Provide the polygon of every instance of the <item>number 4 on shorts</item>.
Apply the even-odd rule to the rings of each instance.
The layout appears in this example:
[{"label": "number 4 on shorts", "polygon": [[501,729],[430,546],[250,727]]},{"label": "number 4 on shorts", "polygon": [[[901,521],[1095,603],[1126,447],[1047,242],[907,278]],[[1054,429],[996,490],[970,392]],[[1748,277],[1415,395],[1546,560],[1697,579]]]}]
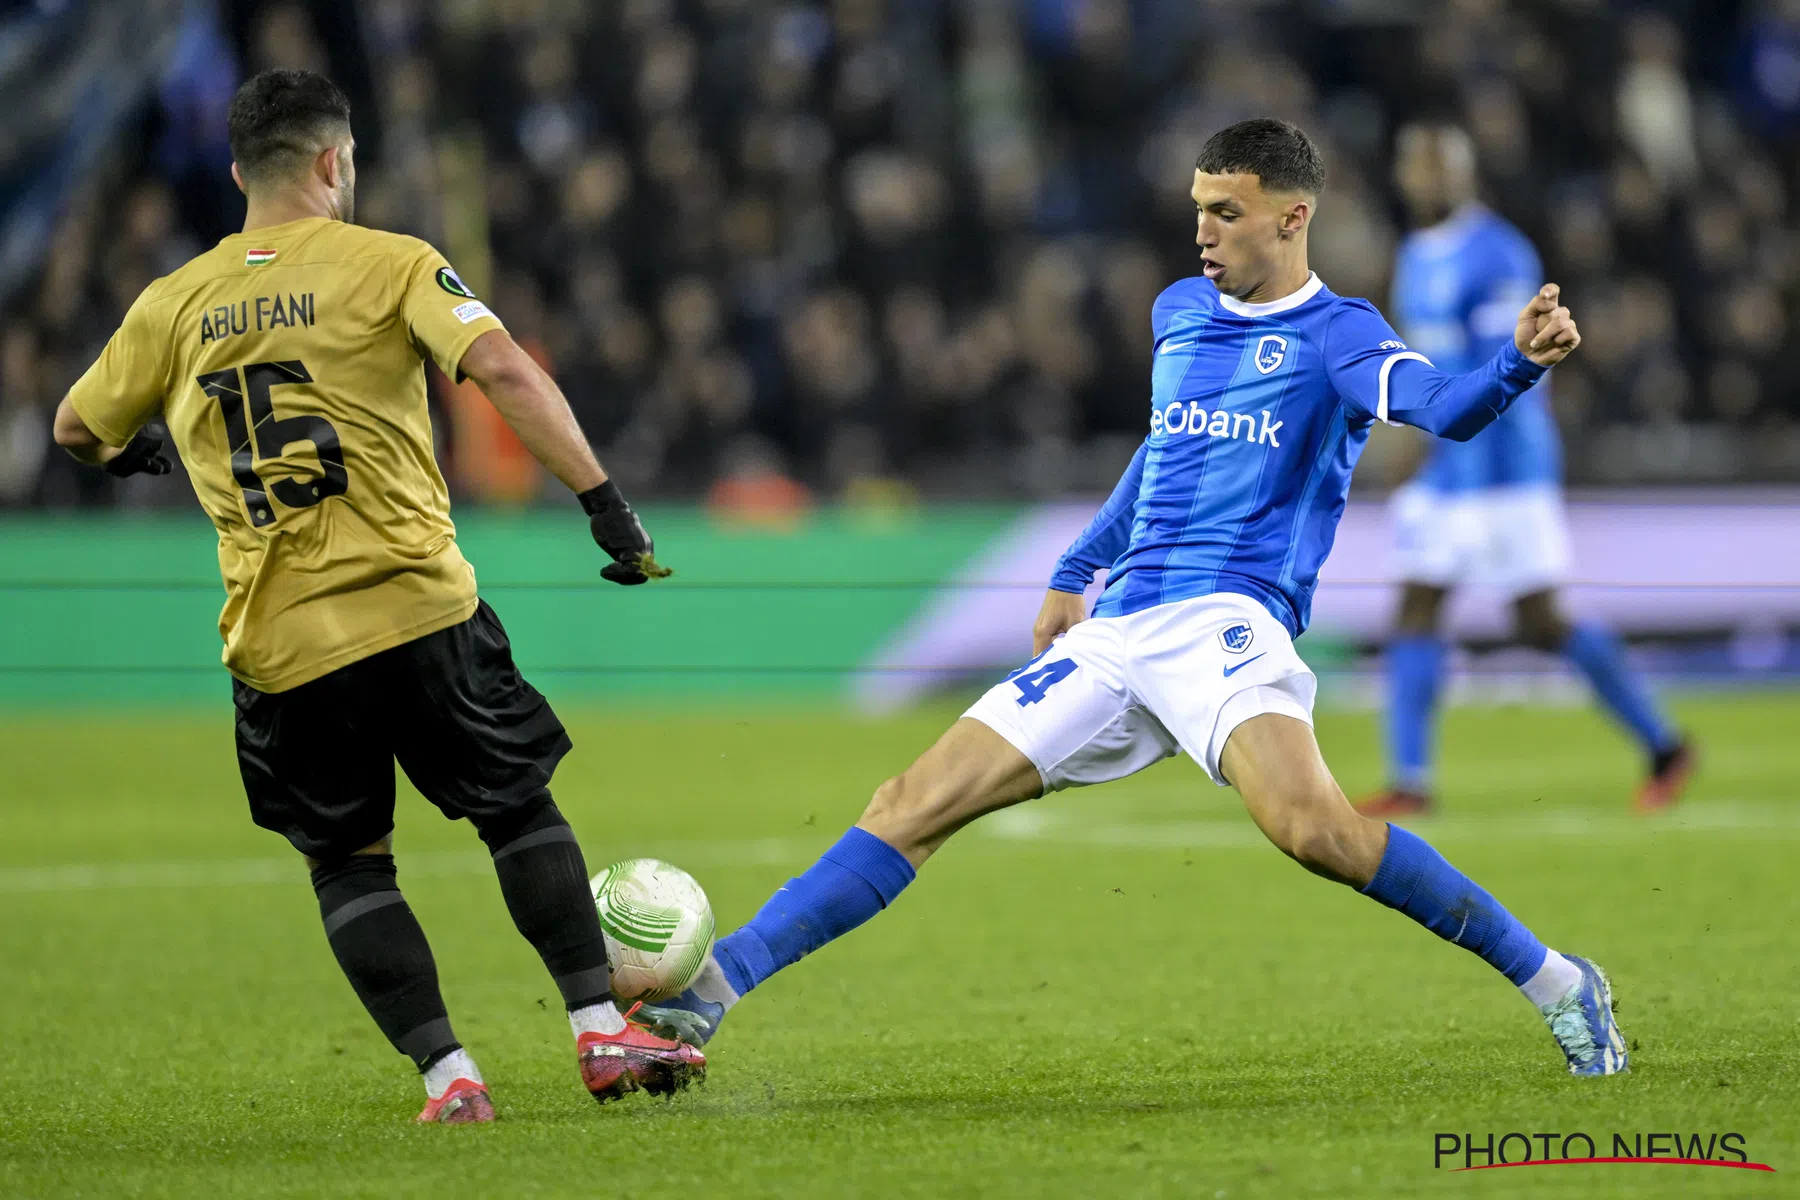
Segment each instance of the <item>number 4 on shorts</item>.
[{"label": "number 4 on shorts", "polygon": [[1049,688],[1075,671],[1079,665],[1072,659],[1060,659],[1031,670],[1031,663],[1007,679],[1018,687],[1020,694],[1017,704],[1022,707],[1042,700]]}]

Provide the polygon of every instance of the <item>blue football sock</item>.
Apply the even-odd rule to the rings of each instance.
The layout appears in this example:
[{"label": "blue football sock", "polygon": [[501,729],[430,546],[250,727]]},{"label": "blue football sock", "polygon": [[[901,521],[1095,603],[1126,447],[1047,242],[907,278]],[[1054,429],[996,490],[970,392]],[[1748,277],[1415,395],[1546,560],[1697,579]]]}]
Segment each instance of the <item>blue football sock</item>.
[{"label": "blue football sock", "polygon": [[1585,674],[1605,708],[1635,734],[1652,755],[1674,749],[1680,738],[1663,717],[1643,677],[1627,663],[1620,642],[1611,632],[1596,624],[1578,624],[1572,628],[1562,648],[1564,655]]},{"label": "blue football sock", "polygon": [[1390,823],[1386,850],[1374,878],[1362,891],[1366,895],[1409,916],[1443,938],[1476,953],[1516,985],[1523,986],[1545,964],[1547,948],[1507,910],[1421,838]]},{"label": "blue football sock", "polygon": [[1385,650],[1390,695],[1386,718],[1392,784],[1420,792],[1429,792],[1431,781],[1431,745],[1435,711],[1444,671],[1446,644],[1436,636],[1408,635],[1394,639]]},{"label": "blue football sock", "polygon": [[902,854],[876,836],[854,826],[808,870],[779,889],[746,925],[715,943],[714,956],[733,989],[742,996],[779,970],[859,926],[890,904],[915,876],[914,868]]}]

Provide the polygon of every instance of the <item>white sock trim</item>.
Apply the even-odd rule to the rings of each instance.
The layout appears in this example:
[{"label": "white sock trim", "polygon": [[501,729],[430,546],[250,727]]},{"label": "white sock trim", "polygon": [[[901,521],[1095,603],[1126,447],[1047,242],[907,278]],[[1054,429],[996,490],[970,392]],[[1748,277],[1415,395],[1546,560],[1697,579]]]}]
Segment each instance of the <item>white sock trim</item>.
[{"label": "white sock trim", "polygon": [[430,1066],[422,1074],[429,1099],[440,1099],[455,1080],[462,1078],[478,1083],[485,1083],[475,1062],[466,1050],[459,1048]]},{"label": "white sock trim", "polygon": [[1535,1006],[1541,1009],[1562,999],[1581,979],[1581,972],[1574,964],[1554,950],[1549,950],[1544,963],[1533,977],[1520,987],[1521,992]]},{"label": "white sock trim", "polygon": [[690,987],[700,999],[706,1002],[720,1004],[728,1011],[740,998],[731,986],[713,955],[709,952]]},{"label": "white sock trim", "polygon": [[609,1035],[622,1032],[626,1026],[626,1022],[613,1002],[609,1000],[570,1011],[568,1015],[572,1030],[577,1039],[589,1032]]}]

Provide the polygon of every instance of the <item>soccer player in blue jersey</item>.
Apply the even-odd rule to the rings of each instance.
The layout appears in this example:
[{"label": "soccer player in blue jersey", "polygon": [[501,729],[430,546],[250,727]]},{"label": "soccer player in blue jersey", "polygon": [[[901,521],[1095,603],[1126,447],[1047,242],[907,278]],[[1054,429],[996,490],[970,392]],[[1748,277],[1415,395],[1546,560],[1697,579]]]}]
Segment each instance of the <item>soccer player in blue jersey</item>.
[{"label": "soccer player in blue jersey", "polygon": [[[1560,494],[1561,451],[1544,384],[1529,389],[1485,430],[1467,441],[1434,440],[1419,475],[1396,493],[1393,504],[1403,585],[1394,637],[1387,648],[1389,787],[1357,806],[1366,816],[1391,817],[1427,812],[1432,805],[1431,730],[1445,670],[1446,644],[1439,631],[1440,611],[1451,587],[1462,582],[1498,588],[1512,598],[1516,638],[1527,645],[1563,655],[1588,678],[1601,702],[1640,743],[1650,768],[1635,800],[1640,812],[1667,807],[1678,799],[1693,769],[1694,754],[1663,716],[1643,679],[1627,664],[1618,640],[1600,624],[1567,621],[1555,595],[1567,572],[1568,538]],[[1418,229],[1401,244],[1395,268],[1393,299],[1398,323],[1410,347],[1446,372],[1476,369],[1512,339],[1515,315],[1543,279],[1537,255],[1524,235],[1477,200],[1477,170],[1470,138],[1453,124],[1430,122],[1406,126],[1397,138],[1396,181]]]},{"label": "soccer player in blue jersey", "polygon": [[[1193,181],[1202,276],[1174,283],[1155,303],[1149,434],[1110,499],[1058,564],[1034,631],[1037,656],[986,694],[904,773],[880,785],[862,817],[814,866],[779,890],[747,925],[719,941],[690,991],[640,1015],[695,1043],[710,1038],[731,1005],[773,973],[864,922],[893,901],[937,848],[976,817],[1059,789],[1117,780],[1183,750],[1218,784],[1234,786],[1265,836],[1303,866],[1399,911],[1496,967],[1541,1011],[1575,1075],[1612,1075],[1628,1065],[1605,976],[1589,961],[1550,950],[1519,920],[1414,833],[1355,813],[1322,760],[1310,719],[1317,680],[1294,651],[1343,507],[1352,469],[1375,421],[1405,422],[1457,440],[1474,436],[1580,343],[1577,328],[1552,283],[1534,291],[1517,316],[1514,335],[1488,362],[1463,375],[1445,374],[1404,343],[1368,302],[1336,296],[1307,268],[1307,231],[1325,181],[1322,160],[1306,134],[1286,122],[1260,118],[1226,128],[1205,143]],[[1081,593],[1103,567],[1112,574],[1090,619]]]}]

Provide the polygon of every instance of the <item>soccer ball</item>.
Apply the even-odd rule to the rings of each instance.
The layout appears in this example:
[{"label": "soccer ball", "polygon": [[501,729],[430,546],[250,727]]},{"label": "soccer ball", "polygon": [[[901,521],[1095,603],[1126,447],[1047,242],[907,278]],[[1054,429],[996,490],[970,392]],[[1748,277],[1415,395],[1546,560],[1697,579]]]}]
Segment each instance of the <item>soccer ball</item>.
[{"label": "soccer ball", "polygon": [[625,1002],[662,1000],[680,993],[693,981],[713,944],[715,921],[708,899],[694,877],[669,863],[640,857],[615,863],[592,877],[591,885],[606,944],[614,995]]}]

